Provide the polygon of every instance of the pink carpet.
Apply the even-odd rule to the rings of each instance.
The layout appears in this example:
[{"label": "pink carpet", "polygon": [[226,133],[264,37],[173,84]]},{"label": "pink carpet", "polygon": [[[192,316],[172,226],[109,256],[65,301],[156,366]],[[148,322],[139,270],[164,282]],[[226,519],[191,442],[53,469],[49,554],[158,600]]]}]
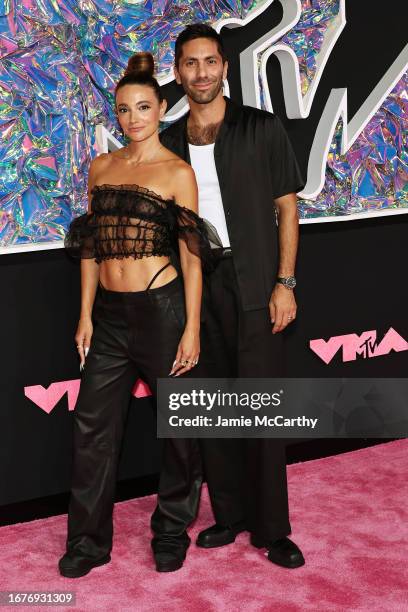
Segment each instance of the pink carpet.
[{"label": "pink carpet", "polygon": [[[305,553],[306,565],[296,570],[283,569],[268,562],[262,552],[249,546],[247,533],[239,535],[235,544],[216,550],[202,550],[192,544],[183,569],[172,574],[159,574],[154,571],[149,545],[150,536],[147,526],[155,501],[153,496],[117,504],[115,511],[115,538],[111,564],[92,570],[88,576],[75,580],[59,577],[56,562],[64,550],[66,515],[0,528],[0,590],[76,591],[76,606],[57,608],[61,610],[102,611],[231,612],[245,610],[249,612],[357,611],[408,612],[408,440],[400,440],[328,458],[288,466],[292,537]],[[213,522],[205,490],[199,517],[190,535],[194,538],[199,530]],[[56,607],[44,606],[34,608],[47,611]]]}]

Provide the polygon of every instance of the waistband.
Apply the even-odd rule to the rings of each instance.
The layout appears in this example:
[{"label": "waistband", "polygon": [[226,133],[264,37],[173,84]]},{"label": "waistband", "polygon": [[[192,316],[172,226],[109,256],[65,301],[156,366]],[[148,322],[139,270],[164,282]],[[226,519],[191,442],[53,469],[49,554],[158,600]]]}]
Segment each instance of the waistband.
[{"label": "waistband", "polygon": [[110,303],[139,302],[157,300],[167,297],[183,290],[183,285],[181,277],[179,276],[160,287],[131,292],[122,292],[105,289],[100,283],[98,287],[98,297],[105,302]]}]

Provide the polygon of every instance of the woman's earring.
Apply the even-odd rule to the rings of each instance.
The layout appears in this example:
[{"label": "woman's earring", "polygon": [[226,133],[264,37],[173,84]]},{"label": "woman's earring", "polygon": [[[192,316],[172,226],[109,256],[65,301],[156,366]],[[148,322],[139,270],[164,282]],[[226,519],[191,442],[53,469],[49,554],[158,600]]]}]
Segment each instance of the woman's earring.
[{"label": "woman's earring", "polygon": [[130,142],[129,137],[125,135],[123,128],[121,126],[117,115],[114,116],[116,116],[117,124],[117,131],[119,139],[120,140],[122,141],[124,145],[126,145]]}]

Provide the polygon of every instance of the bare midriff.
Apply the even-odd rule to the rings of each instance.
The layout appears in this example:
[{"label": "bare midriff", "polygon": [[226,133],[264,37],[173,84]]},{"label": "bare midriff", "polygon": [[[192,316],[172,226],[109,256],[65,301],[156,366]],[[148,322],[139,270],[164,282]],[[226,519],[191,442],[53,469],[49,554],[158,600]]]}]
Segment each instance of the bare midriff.
[{"label": "bare midriff", "polygon": [[[153,276],[164,266],[170,261],[169,256],[151,256],[138,259],[128,257],[121,259],[111,259],[105,260],[100,263],[99,275],[100,281],[104,288],[112,291],[125,292],[133,292],[146,290]],[[160,273],[153,283],[150,288],[156,288],[164,285],[170,282],[178,276],[177,271],[173,265],[170,265]]]}]

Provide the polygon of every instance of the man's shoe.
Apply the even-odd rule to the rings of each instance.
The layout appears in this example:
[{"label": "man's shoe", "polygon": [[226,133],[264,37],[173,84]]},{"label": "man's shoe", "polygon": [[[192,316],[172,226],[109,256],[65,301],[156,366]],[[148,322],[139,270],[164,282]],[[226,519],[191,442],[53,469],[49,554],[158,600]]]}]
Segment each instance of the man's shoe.
[{"label": "man's shoe", "polygon": [[94,560],[87,558],[76,556],[72,553],[66,553],[59,561],[59,570],[61,575],[65,577],[74,578],[85,576],[87,574],[94,568],[109,563],[111,559],[110,554],[98,560]]},{"label": "man's shoe", "polygon": [[179,569],[183,566],[183,562],[187,554],[182,555],[171,552],[166,552],[155,552],[154,555],[156,566],[156,571],[161,572],[171,572],[175,571]]},{"label": "man's shoe", "polygon": [[292,569],[300,567],[306,563],[302,553],[297,545],[288,538],[287,537],[279,539],[271,543],[264,540],[252,534],[251,537],[251,544],[257,548],[268,548],[268,559],[272,562],[283,567]]},{"label": "man's shoe", "polygon": [[203,548],[212,548],[224,546],[234,542],[238,534],[245,530],[245,526],[241,523],[228,527],[216,524],[200,532],[196,541],[196,545]]},{"label": "man's shoe", "polygon": [[190,544],[190,539],[186,532],[180,536],[168,536],[170,535],[155,536],[152,540],[151,544],[153,551],[156,567],[157,572],[172,572],[181,568],[186,557],[187,550]]}]

